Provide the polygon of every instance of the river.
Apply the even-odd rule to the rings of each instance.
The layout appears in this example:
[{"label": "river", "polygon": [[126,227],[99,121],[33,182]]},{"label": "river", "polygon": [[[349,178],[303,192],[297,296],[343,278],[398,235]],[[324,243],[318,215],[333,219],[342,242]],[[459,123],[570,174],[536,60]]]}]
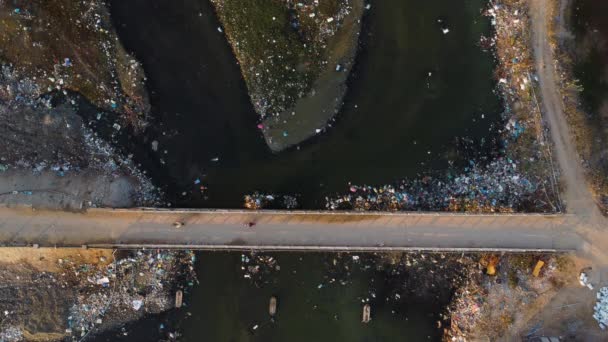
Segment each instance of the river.
[{"label": "river", "polygon": [[[269,193],[298,194],[303,208],[322,208],[324,195],[347,191],[348,183],[385,184],[433,170],[445,170],[450,162],[470,158],[469,152],[463,151],[457,137],[469,137],[477,147],[485,140],[491,141],[493,128],[500,119],[501,101],[494,92],[492,54],[480,50],[478,43],[482,34],[490,35],[490,23],[480,15],[486,0],[375,0],[364,18],[360,50],[343,107],[328,131],[293,149],[274,155],[265,145],[238,66],[225,37],[216,29],[219,25],[209,2],[201,0],[170,1],[166,0],[112,0],[110,9],[121,40],[144,66],[153,109],[151,125],[145,135],[123,145],[166,192],[168,199],[173,206],[238,208],[242,206],[243,195],[257,190]],[[357,265],[346,285],[328,284],[327,273],[333,268],[328,254],[283,254],[274,256],[280,260],[281,271],[269,275],[270,283],[259,287],[243,277],[240,253],[199,253],[197,267],[200,283],[185,297],[189,307],[159,316],[154,316],[126,327],[127,337],[119,330],[94,339],[106,341],[144,341],[157,340],[176,327],[183,335],[182,341],[354,341],[439,340],[441,335],[436,321],[450,299],[450,291],[434,296],[428,288],[400,283],[401,279],[376,270],[373,261],[367,269]],[[367,325],[361,323],[362,299],[369,298],[372,287],[378,298],[371,299],[373,321]],[[270,295],[279,297],[279,312],[273,324],[267,315]],[[405,286],[408,291],[419,291],[423,296],[402,296],[400,300],[390,300]],[[487,144],[475,150],[484,156],[497,146]],[[149,146],[153,140],[159,141],[159,152],[153,152]],[[200,185],[209,188],[201,194]]]},{"label": "river", "polygon": [[[411,256],[409,267],[407,261],[394,263],[371,254],[275,253],[271,256],[276,263],[270,267],[263,263],[248,261],[250,254],[210,252],[197,253],[200,285],[194,287],[193,292],[186,297],[187,306],[159,317],[153,316],[128,327],[126,336],[120,331],[96,337],[100,341],[146,341],[157,340],[176,330],[182,333],[180,341],[232,341],[236,342],[255,341],[353,341],[440,340],[443,330],[437,324],[451,298],[454,284],[461,276],[454,258],[443,259],[440,255]],[[366,324],[361,322],[364,302],[371,304],[372,320]],[[277,313],[273,320],[269,314],[269,301],[272,295],[277,298]],[[250,278],[246,276],[249,265],[261,265],[261,271]]]},{"label": "river", "polygon": [[[171,1],[111,0],[111,12],[123,43],[144,64],[154,115],[144,148],[134,156],[165,191],[173,206],[238,208],[243,206],[243,195],[256,191],[298,195],[302,208],[322,208],[324,195],[346,192],[349,182],[381,185],[432,170],[443,170],[458,154],[456,137],[469,137],[476,141],[489,137],[489,131],[499,118],[501,102],[494,92],[492,55],[481,51],[477,43],[482,34],[489,35],[490,24],[481,14],[484,0],[375,1],[364,19],[360,51],[343,108],[328,131],[291,150],[275,155],[266,147],[237,64],[225,37],[216,29],[219,25],[209,2],[200,0]],[[149,146],[153,140],[159,141],[159,152],[152,152]],[[439,20],[450,29],[449,34],[443,34]],[[203,193],[199,190],[201,185],[207,188]]]}]

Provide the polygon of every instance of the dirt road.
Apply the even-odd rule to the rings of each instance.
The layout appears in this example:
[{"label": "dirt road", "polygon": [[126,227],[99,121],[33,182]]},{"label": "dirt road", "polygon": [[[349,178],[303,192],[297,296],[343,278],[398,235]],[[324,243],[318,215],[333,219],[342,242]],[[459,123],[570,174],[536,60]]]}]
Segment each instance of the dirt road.
[{"label": "dirt road", "polygon": [[550,0],[530,0],[530,12],[533,36],[532,41],[536,67],[539,79],[543,108],[543,115],[549,127],[554,145],[555,153],[561,172],[561,178],[565,188],[565,198],[568,212],[587,218],[589,223],[598,224],[603,222],[602,216],[594,201],[584,177],[584,173],[570,133],[564,112],[562,98],[558,89],[553,52],[549,41],[550,13]]},{"label": "dirt road", "polygon": [[[580,218],[585,223],[577,227],[576,231],[585,241],[582,254],[589,258],[595,277],[594,281],[601,286],[605,286],[608,276],[608,257],[606,253],[608,246],[607,221],[602,215],[589,190],[567,121],[556,75],[556,67],[553,50],[549,40],[550,36],[552,0],[529,0],[532,32],[532,44],[536,70],[538,75],[543,108],[543,117],[548,125],[554,146],[555,155],[561,170],[561,179],[565,189],[564,197],[568,212]],[[581,325],[582,336],[590,336],[599,332],[591,318],[591,307],[595,301],[594,292],[576,286],[572,288],[566,288],[555,296],[553,301],[537,317],[551,317],[547,324],[540,323],[546,332],[565,334],[570,323],[576,319]],[[569,0],[560,0],[555,31],[561,39],[568,36],[568,30],[565,24],[565,14]],[[567,306],[579,311],[562,311],[560,316],[556,316],[556,307],[563,308]],[[563,303],[586,303],[578,308]],[[521,331],[511,331],[512,337],[520,336]],[[537,320],[530,324],[539,324]]]}]

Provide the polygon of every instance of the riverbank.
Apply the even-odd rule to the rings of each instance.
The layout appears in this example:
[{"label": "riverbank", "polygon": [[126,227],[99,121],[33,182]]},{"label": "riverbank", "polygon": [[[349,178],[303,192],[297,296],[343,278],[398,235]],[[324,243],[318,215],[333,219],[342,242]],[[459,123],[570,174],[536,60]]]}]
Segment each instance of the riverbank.
[{"label": "riverbank", "polygon": [[[45,2],[31,1],[18,6],[0,2],[0,120],[4,123],[0,128],[3,143],[0,147],[0,183],[3,190],[0,200],[5,203],[36,203],[37,206],[70,209],[101,205],[122,206],[150,205],[157,203],[158,193],[145,174],[139,170],[131,159],[120,154],[108,142],[99,138],[88,122],[79,115],[81,101],[73,96],[74,92],[79,93],[96,106],[97,116],[111,119],[115,131],[128,129],[135,133],[145,128],[149,107],[142,68],[122,47],[110,22],[108,9],[103,1],[96,1],[86,4],[70,1]],[[114,188],[103,198],[89,194],[91,187]],[[49,199],[49,192],[62,195]],[[126,188],[117,189],[118,184]]]},{"label": "riverbank", "polygon": [[0,300],[3,310],[3,317],[0,323],[0,338],[4,341],[79,341],[88,336],[119,328],[143,317],[167,311],[175,307],[175,294],[178,289],[187,293],[194,280],[193,265],[195,259],[191,253],[184,252],[144,251],[117,252],[96,249],[2,248],[0,252],[0,277],[4,286],[0,292]]},{"label": "riverbank", "polygon": [[531,56],[531,39],[527,28],[530,24],[527,1],[521,0],[500,0],[490,2],[484,13],[491,21],[494,31],[492,37],[480,36],[479,47],[494,53],[496,65],[495,69],[496,93],[502,97],[505,110],[501,113],[503,126],[496,130],[499,149],[495,154],[488,156],[477,156],[460,165],[456,165],[447,172],[430,172],[419,178],[403,180],[397,184],[381,186],[351,185],[347,194],[326,198],[326,209],[385,210],[419,210],[485,212],[558,212],[563,210],[559,193],[560,189],[558,172],[553,164],[551,148],[546,138],[546,129],[543,125],[534,82],[534,69]]},{"label": "riverbank", "polygon": [[323,131],[329,120],[340,110],[346,90],[346,82],[354,63],[364,7],[363,0],[302,1],[253,1],[246,4],[230,0],[212,0],[223,28],[217,27],[221,34],[224,30],[239,63],[253,104],[262,122],[257,126],[263,133],[270,149],[275,153],[302,142],[308,138]]}]

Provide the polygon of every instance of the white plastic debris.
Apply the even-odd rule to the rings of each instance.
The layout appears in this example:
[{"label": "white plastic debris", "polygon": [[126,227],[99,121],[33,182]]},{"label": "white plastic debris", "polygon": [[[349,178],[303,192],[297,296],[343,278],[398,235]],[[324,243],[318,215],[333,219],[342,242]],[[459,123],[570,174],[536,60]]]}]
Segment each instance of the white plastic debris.
[{"label": "white plastic debris", "polygon": [[597,296],[597,302],[594,308],[594,312],[593,317],[598,323],[600,328],[603,330],[608,326],[608,287],[603,287],[598,290]]},{"label": "white plastic debris", "polygon": [[[592,285],[590,284],[587,274],[585,272],[581,272],[579,276],[579,281],[580,285],[584,287],[588,287],[591,289],[593,289]],[[590,287],[589,287],[590,285],[592,286]]]},{"label": "white plastic debris", "polygon": [[138,311],[142,306],[143,305],[143,301],[141,300],[133,300],[132,302],[132,306],[134,310]]},{"label": "white plastic debris", "polygon": [[104,285],[109,284],[109,278],[107,277],[104,277],[97,279],[96,282],[97,285]]}]

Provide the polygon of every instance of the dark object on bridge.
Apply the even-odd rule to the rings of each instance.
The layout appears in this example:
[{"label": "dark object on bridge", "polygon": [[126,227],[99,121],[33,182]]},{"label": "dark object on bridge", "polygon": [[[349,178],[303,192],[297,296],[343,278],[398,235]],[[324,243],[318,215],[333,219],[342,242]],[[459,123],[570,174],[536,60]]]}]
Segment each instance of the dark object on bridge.
[{"label": "dark object on bridge", "polygon": [[364,323],[369,323],[371,320],[371,308],[370,304],[365,304],[363,308],[362,321]]},{"label": "dark object on bridge", "polygon": [[251,228],[257,224],[254,222],[248,222],[247,226],[250,228]]},{"label": "dark object on bridge", "polygon": [[176,229],[182,228],[185,224],[185,223],[178,221],[177,221],[173,223],[174,228],[178,228]]},{"label": "dark object on bridge", "polygon": [[277,298],[274,296],[273,295],[270,299],[269,306],[269,313],[271,317],[274,317],[276,315],[277,309]]}]

